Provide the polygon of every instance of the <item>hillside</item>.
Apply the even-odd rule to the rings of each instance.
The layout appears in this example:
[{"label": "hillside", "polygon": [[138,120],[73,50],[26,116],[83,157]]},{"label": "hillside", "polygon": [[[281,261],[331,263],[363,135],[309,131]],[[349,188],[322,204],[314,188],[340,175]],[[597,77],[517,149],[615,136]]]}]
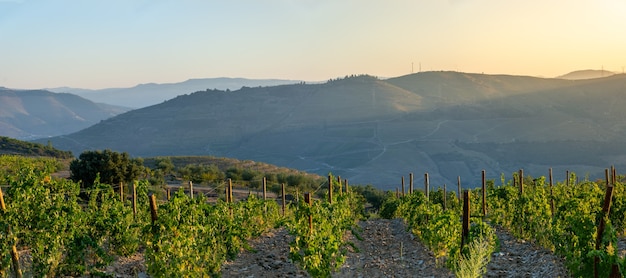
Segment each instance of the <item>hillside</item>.
[{"label": "hillside", "polygon": [[558,77],[556,78],[571,80],[575,80],[590,79],[608,77],[614,75],[615,73],[610,71],[602,70],[593,70],[590,69],[586,70],[582,70],[574,71]]},{"label": "hillside", "polygon": [[0,136],[7,136],[22,139],[29,139],[55,136],[79,131],[100,121],[127,111],[128,109],[102,104],[98,104],[72,94],[58,94],[42,90],[16,90],[4,88],[0,88]]},{"label": "hillside", "polygon": [[75,94],[95,102],[126,107],[139,108],[157,104],[176,97],[177,96],[207,89],[230,90],[236,90],[245,87],[272,86],[286,84],[292,84],[299,83],[302,81],[273,79],[256,79],[234,78],[203,78],[199,79],[191,79],[183,82],[158,84],[154,83],[142,84],[128,88],[111,88],[95,90],[72,88],[53,88],[48,90],[55,92]]},{"label": "hillside", "polygon": [[371,183],[381,188],[393,189],[399,185],[401,177],[415,172],[417,185],[423,181],[423,172],[429,172],[432,184],[456,184],[456,176],[462,176],[465,186],[472,187],[480,180],[480,172],[483,168],[494,178],[525,168],[529,175],[545,175],[548,167],[553,167],[557,178],[568,169],[582,176],[601,177],[604,168],[612,164],[626,167],[626,152],[617,147],[626,143],[626,112],[619,108],[625,106],[626,75],[616,75],[605,78],[574,81],[520,76],[473,74],[453,72],[426,72],[384,80],[366,76],[354,76],[321,84],[301,84],[241,89],[236,91],[209,90],[181,96],[157,105],[136,110],[114,117],[76,133],[51,139],[55,146],[78,153],[86,149],[111,149],[145,157],[161,155],[209,155],[259,161],[325,175],[330,172],[348,179],[353,183]]},{"label": "hillside", "polygon": [[52,146],[28,142],[18,140],[6,137],[0,136],[0,155],[14,155],[29,156],[46,157],[50,157],[64,159],[68,159],[74,157],[71,152],[63,151],[57,149]]}]

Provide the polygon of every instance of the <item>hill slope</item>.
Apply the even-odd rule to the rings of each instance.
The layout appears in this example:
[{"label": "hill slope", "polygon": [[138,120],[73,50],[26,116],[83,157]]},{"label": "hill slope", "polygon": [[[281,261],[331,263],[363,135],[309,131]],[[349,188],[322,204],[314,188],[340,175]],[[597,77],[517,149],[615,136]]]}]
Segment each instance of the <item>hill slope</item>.
[{"label": "hill slope", "polygon": [[68,159],[74,157],[71,152],[63,151],[53,148],[52,146],[28,142],[22,141],[16,139],[0,136],[0,155],[10,155],[33,156],[41,156],[58,158],[63,159]]},{"label": "hill slope", "polygon": [[[606,78],[575,81],[516,76],[472,74],[452,72],[428,72],[384,80],[366,76],[358,76],[315,85],[300,84],[258,88],[247,88],[230,92],[211,90],[181,96],[157,105],[125,113],[73,134],[51,139],[54,145],[78,153],[83,150],[108,148],[138,156],[173,155],[212,155],[260,161],[326,175],[329,171],[348,179],[353,183],[372,183],[381,188],[394,189],[407,174],[429,172],[432,184],[455,184],[457,176],[462,176],[468,187],[479,181],[482,168],[495,177],[525,168],[530,175],[545,175],[548,167],[554,167],[556,177],[567,169],[580,173],[600,176],[607,165],[626,166],[626,152],[616,147],[626,143],[626,114],[620,107],[626,106],[626,75],[617,75]],[[415,182],[421,182],[419,173]]]},{"label": "hill slope", "polygon": [[239,89],[243,87],[272,86],[286,84],[292,84],[299,83],[301,81],[273,79],[256,79],[234,78],[204,78],[200,79],[191,79],[183,82],[175,83],[155,84],[157,83],[142,84],[129,88],[110,88],[98,90],[94,90],[71,88],[54,88],[49,90],[56,92],[70,93],[78,95],[98,103],[104,103],[126,107],[140,108],[157,104],[175,97],[181,95],[208,89],[231,90]]},{"label": "hill slope", "polygon": [[0,88],[0,136],[6,136],[23,139],[29,139],[60,135],[78,131],[103,120],[124,112],[128,109],[102,104],[98,104],[77,96],[69,94],[58,94],[42,90],[16,90]]}]

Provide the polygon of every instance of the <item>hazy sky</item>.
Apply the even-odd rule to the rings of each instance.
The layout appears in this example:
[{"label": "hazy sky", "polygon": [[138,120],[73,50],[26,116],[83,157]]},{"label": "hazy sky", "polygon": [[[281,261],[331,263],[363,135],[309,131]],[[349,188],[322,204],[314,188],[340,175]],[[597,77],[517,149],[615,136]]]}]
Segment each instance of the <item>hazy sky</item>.
[{"label": "hazy sky", "polygon": [[0,86],[15,88],[37,88],[67,86],[86,88],[127,87],[150,82],[162,83],[179,82],[191,78],[220,77],[272,78],[320,81],[341,76],[364,73],[384,77],[405,75],[420,70],[448,70],[552,77],[581,69],[601,69],[622,72],[626,62],[626,0],[578,0],[556,1],[534,0],[507,1],[497,0],[243,0],[214,1],[108,0],[95,1],[83,0],[66,1],[54,0],[0,0]]}]

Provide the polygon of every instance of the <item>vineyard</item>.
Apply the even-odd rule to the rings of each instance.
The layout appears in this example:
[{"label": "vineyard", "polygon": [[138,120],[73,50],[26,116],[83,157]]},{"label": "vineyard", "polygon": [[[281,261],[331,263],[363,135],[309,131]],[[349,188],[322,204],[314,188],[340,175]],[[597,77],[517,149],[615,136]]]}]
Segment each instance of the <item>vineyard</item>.
[{"label": "vineyard", "polygon": [[[142,179],[125,186],[104,184],[97,178],[89,189],[82,188],[81,183],[51,176],[59,166],[55,159],[0,156],[0,258],[0,277],[115,276],[107,267],[117,260],[141,254],[145,273],[151,277],[210,277],[236,275],[255,268],[250,264],[234,270],[238,257],[261,256],[254,259],[260,270],[284,271],[285,263],[292,264],[296,270],[277,276],[348,277],[355,275],[369,277],[433,275],[439,277],[480,277],[495,269],[505,241],[533,246],[561,259],[572,277],[621,277],[626,271],[626,261],[623,240],[626,230],[626,189],[614,169],[608,170],[604,181],[580,180],[573,172],[563,181],[553,181],[551,170],[546,177],[533,178],[520,171],[508,179],[501,175],[500,184],[483,178],[483,186],[457,194],[443,186],[432,192],[426,178],[424,189],[414,190],[412,181],[407,191],[402,182],[402,190],[384,193],[384,200],[377,211],[366,210],[366,203],[371,199],[332,174],[313,192],[297,192],[294,200],[286,200],[284,184],[279,199],[270,199],[251,194],[240,200],[234,200],[231,181],[226,185],[217,201],[210,201],[204,194],[194,193],[192,184],[171,193]],[[388,258],[371,259],[384,253]],[[389,252],[376,246],[389,246]]]}]

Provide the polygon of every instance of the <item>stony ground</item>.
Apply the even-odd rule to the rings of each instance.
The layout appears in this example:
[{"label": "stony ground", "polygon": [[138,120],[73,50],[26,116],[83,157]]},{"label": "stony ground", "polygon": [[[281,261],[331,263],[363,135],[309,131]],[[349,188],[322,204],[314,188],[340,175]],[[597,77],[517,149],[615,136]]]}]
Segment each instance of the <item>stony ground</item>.
[{"label": "stony ground", "polygon": [[549,251],[528,242],[514,238],[506,231],[496,227],[496,233],[500,242],[500,250],[492,254],[492,258],[487,268],[487,277],[568,277],[569,275],[565,267],[562,259],[554,255]]}]

